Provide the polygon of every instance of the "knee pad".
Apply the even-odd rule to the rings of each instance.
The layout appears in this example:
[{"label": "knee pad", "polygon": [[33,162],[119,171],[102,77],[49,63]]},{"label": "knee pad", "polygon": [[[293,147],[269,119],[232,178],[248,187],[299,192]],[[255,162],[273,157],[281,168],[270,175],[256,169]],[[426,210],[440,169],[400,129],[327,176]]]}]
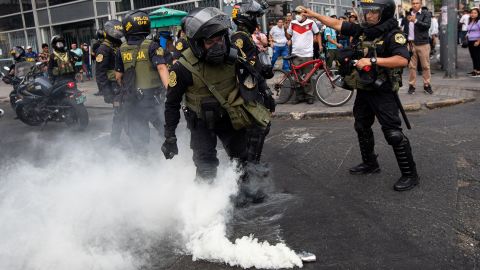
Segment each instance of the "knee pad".
[{"label": "knee pad", "polygon": [[398,130],[385,130],[384,133],[385,138],[389,145],[395,146],[400,144],[404,141],[405,137],[405,136],[402,131]]}]

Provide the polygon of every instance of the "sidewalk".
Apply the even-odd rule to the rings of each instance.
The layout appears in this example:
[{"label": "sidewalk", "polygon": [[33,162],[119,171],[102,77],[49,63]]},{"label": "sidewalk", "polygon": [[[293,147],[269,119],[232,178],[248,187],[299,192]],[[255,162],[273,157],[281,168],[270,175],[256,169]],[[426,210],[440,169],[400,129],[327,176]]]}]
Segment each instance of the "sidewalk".
[{"label": "sidewalk", "polygon": [[[476,96],[476,91],[480,91],[480,78],[471,78],[465,74],[471,70],[471,62],[468,50],[458,47],[458,78],[452,79],[448,78],[444,78],[444,71],[439,70],[439,65],[432,59],[432,87],[435,94],[431,95],[424,93],[423,89],[421,76],[417,76],[417,92],[413,95],[407,94],[408,86],[408,69],[404,69],[404,86],[399,90],[399,95],[406,111],[414,111],[431,109],[474,101]],[[288,104],[278,105],[275,114],[275,118],[290,119],[298,119],[327,117],[348,116],[352,115],[354,97],[348,103],[340,107],[327,107],[317,100],[312,106],[304,103],[294,105]],[[78,88],[86,93],[87,99],[85,104],[89,108],[108,109],[112,109],[112,105],[104,103],[102,96],[94,96],[93,94],[97,92],[97,86],[95,81],[86,81],[82,83],[78,83]],[[13,87],[0,81],[0,103],[8,103],[8,95]],[[280,59],[277,63],[281,63]]]},{"label": "sidewalk", "polygon": [[[407,112],[414,111],[432,109],[474,101],[477,94],[476,91],[480,91],[480,78],[473,78],[465,74],[472,70],[472,66],[469,51],[458,46],[458,55],[457,78],[444,78],[445,72],[440,70],[440,66],[435,59],[431,59],[431,67],[432,77],[431,82],[434,93],[433,95],[426,94],[423,90],[423,84],[422,77],[417,75],[416,93],[413,95],[408,95],[408,69],[404,69],[403,86],[399,92],[399,96],[404,107]],[[316,100],[315,104],[311,105],[304,103],[294,105],[288,104],[278,105],[276,110],[275,117],[285,119],[300,119],[330,117],[347,116],[351,116],[355,97],[353,97],[348,103],[340,107],[329,107]],[[282,63],[280,59],[277,63]]]}]

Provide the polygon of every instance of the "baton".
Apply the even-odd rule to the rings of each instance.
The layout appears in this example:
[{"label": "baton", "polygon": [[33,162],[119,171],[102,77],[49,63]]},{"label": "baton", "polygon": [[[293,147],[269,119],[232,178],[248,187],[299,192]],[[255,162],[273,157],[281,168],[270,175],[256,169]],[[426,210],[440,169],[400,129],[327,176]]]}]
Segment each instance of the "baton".
[{"label": "baton", "polygon": [[396,102],[398,107],[400,111],[405,124],[408,130],[409,129],[410,131],[411,127],[411,126],[405,111],[401,102],[399,98],[398,93],[397,91],[394,91],[394,95],[395,101]]}]

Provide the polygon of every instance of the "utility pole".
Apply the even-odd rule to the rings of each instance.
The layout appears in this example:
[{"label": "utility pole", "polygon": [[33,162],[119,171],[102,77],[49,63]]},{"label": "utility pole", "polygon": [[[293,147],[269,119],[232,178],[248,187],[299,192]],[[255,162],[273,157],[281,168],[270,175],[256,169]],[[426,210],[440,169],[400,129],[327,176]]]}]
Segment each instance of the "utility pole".
[{"label": "utility pole", "polygon": [[453,78],[457,77],[457,41],[458,37],[457,24],[457,14],[458,0],[442,0],[441,16],[440,25],[441,59],[442,69],[445,70],[445,78]]}]

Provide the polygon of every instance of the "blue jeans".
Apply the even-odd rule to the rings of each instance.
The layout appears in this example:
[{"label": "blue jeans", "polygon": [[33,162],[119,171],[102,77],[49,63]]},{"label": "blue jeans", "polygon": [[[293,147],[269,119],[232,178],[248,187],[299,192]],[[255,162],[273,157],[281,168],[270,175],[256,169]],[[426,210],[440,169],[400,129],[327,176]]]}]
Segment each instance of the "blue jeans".
[{"label": "blue jeans", "polygon": [[[288,56],[288,46],[284,45],[286,46],[274,46],[273,50],[272,63],[273,68],[279,56],[285,57]],[[283,65],[282,69],[286,71],[288,71],[291,69],[287,60],[283,59]]]}]

